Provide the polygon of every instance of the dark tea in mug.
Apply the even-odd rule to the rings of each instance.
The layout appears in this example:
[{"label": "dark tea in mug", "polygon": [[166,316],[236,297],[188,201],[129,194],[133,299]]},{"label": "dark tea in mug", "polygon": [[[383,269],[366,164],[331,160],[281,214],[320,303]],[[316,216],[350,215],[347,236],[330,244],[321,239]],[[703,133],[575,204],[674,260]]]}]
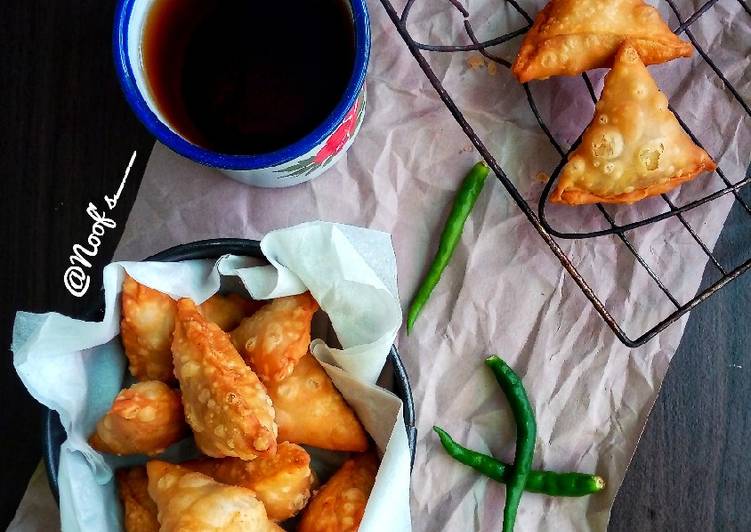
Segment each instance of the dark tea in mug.
[{"label": "dark tea in mug", "polygon": [[289,145],[313,131],[333,110],[341,98],[353,72],[354,60],[354,35],[352,14],[347,0],[292,0],[263,2],[243,0],[155,0],[146,19],[143,37],[142,59],[147,83],[158,108],[170,125],[182,136],[195,144],[221,153],[247,155],[267,153]]}]

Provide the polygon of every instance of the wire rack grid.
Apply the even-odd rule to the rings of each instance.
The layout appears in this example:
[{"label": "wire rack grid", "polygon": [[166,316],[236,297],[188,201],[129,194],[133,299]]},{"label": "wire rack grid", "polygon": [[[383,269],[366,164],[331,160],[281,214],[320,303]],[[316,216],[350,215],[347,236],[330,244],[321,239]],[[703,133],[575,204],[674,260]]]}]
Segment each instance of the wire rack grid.
[{"label": "wire rack grid", "polygon": [[[630,223],[618,224],[612,214],[601,204],[595,205],[607,228],[594,231],[563,231],[552,226],[546,214],[549,196],[568,155],[581,142],[581,136],[566,150],[558,143],[540,114],[536,103],[528,84],[523,85],[529,107],[540,127],[560,157],[560,162],[544,187],[536,209],[526,201],[465,117],[458,105],[444,87],[426,58],[425,52],[453,53],[474,51],[481,53],[486,59],[508,68],[512,67],[509,61],[493,53],[490,49],[526,34],[534,19],[514,0],[504,0],[527,22],[521,27],[488,40],[478,41],[470,19],[470,13],[460,0],[446,0],[447,9],[454,9],[460,13],[466,34],[472,44],[438,45],[422,43],[413,38],[408,29],[408,19],[416,0],[407,0],[400,14],[389,0],[381,0],[382,5],[414,57],[441,99],[477,150],[481,154],[512,198],[617,337],[627,346],[636,347],[644,344],[723,287],[751,268],[751,258],[733,268],[726,268],[684,216],[686,212],[730,194],[738,205],[751,217],[751,208],[741,195],[741,189],[751,182],[751,174],[733,184],[719,166],[715,171],[723,185],[720,189],[678,207],[666,194],[660,195],[667,209],[662,212]],[[626,334],[621,326],[578,270],[555,238],[585,240],[600,237],[613,234],[630,252],[675,309],[652,327],[634,338]],[[664,282],[638,251],[632,239],[627,233],[669,218],[676,219],[688,231],[719,275],[719,279],[698,292],[694,297],[682,302],[666,286]],[[751,118],[751,108],[700,44],[690,29],[692,25],[711,10],[719,0],[707,0],[690,16],[684,20],[673,0],[664,0],[675,15],[679,24],[673,31],[678,35],[685,35],[703,60],[720,80],[724,89],[735,99],[747,116]],[[680,124],[696,144],[703,147],[696,135],[691,131],[675,109],[671,107]],[[593,101],[597,100],[593,85],[588,74],[581,75]],[[745,0],[736,0],[750,17],[751,9]]]}]

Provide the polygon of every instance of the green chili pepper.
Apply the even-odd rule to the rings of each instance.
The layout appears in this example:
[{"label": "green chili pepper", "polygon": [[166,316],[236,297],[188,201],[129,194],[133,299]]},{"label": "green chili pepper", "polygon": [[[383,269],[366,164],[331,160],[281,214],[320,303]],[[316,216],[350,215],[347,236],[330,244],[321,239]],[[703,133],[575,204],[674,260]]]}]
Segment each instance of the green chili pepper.
[{"label": "green chili pepper", "polygon": [[513,532],[515,520],[519,504],[531,469],[536,439],[536,425],[534,413],[521,380],[506,363],[494,354],[485,360],[486,365],[490,367],[507,398],[515,419],[517,436],[515,458],[506,483],[507,489],[503,520],[503,532]]},{"label": "green chili pepper", "polygon": [[[530,470],[525,486],[526,491],[554,496],[575,497],[583,496],[595,493],[604,489],[605,483],[601,476],[575,472],[560,473],[549,471]],[[463,464],[472,468],[495,481],[506,484],[510,478],[511,466],[485,454],[464,447],[453,440],[451,436],[438,426],[432,428],[437,433],[444,448],[451,457]]]},{"label": "green chili pepper", "polygon": [[440,238],[438,249],[427,274],[423,280],[409,308],[407,322],[407,333],[411,332],[416,320],[438,282],[450,259],[460,239],[464,225],[483,187],[486,178],[489,172],[489,168],[485,162],[481,161],[474,165],[463,181],[455,197],[452,209],[446,222]]}]

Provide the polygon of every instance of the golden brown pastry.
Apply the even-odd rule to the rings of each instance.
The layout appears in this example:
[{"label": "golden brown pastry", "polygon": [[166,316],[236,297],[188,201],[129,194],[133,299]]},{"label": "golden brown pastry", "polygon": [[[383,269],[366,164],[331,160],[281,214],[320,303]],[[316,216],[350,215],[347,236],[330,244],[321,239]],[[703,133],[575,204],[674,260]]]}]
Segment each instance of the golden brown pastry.
[{"label": "golden brown pastry", "polygon": [[148,494],[148,479],[145,467],[138,466],[126,469],[119,469],[116,473],[118,492],[123,505],[124,528],[125,532],[159,532],[159,527],[156,504]]},{"label": "golden brown pastry", "polygon": [[520,82],[563,75],[568,76],[575,75],[593,68],[610,66],[618,49],[624,41],[628,38],[646,65],[660,63],[679,57],[689,57],[692,52],[692,46],[675,35],[663,20],[657,10],[640,0],[551,0],[537,16],[533,25],[525,36],[518,55],[512,67],[512,71]]},{"label": "golden brown pastry", "polygon": [[706,152],[694,144],[668,108],[667,98],[659,89],[633,47],[627,43],[618,51],[613,68],[606,76],[601,97],[596,105],[594,118],[585,131],[580,146],[570,154],[551,196],[551,201],[574,205],[603,202],[610,203],[630,203],[665,192],[693,178],[701,172],[714,170],[715,165]]},{"label": "golden brown pastry", "polygon": [[373,452],[368,452],[346,461],[313,498],[303,513],[297,532],[353,532],[357,530],[364,514],[366,504],[374,484],[378,466],[378,460]]},{"label": "golden brown pastry", "polygon": [[155,460],[148,463],[147,468],[149,483],[149,493],[157,505],[161,532],[262,532],[283,531],[277,525],[268,519],[263,505],[255,496],[252,490],[236,486],[231,486],[219,483],[207,476],[169,463]]},{"label": "golden brown pastry", "polygon": [[190,299],[181,299],[178,303],[177,318],[172,347],[176,375],[180,383],[186,419],[193,430],[197,446],[204,454],[214,457],[232,456],[248,460],[260,455],[274,455],[276,448],[277,427],[274,421],[274,409],[263,385],[253,371],[245,363],[232,344],[228,336],[215,324],[207,321]]},{"label": "golden brown pastry", "polygon": [[297,361],[306,354],[311,340],[310,333],[312,316],[318,308],[318,304],[308,292],[300,295],[278,298],[263,306],[250,317],[243,320],[239,327],[231,332],[232,341],[245,360],[254,370],[264,383],[281,381],[291,374]]},{"label": "golden brown pastry", "polygon": [[155,455],[159,453],[186,435],[187,431],[179,392],[171,388],[161,381],[147,381],[134,384],[129,388],[123,390],[117,395],[111,408],[97,424],[95,432],[90,439],[91,446],[99,451],[120,455],[139,454]]},{"label": "golden brown pastry", "polygon": [[176,302],[169,296],[139,283],[126,274],[121,295],[121,337],[131,374],[139,380],[158,380],[166,382],[174,381],[172,358],[170,347],[176,312]]},{"label": "golden brown pastry", "polygon": [[212,296],[198,307],[208,320],[218,325],[224,331],[229,331],[237,327],[244,318],[250,316],[264,304],[261,302],[247,299],[237,294],[232,293],[225,296],[218,294]]},{"label": "golden brown pastry", "polygon": [[245,461],[235,458],[214,459],[206,458],[194,460],[180,464],[185,468],[203,473],[222,483],[244,487],[253,490],[264,505],[269,518],[275,521],[283,521],[297,514],[307,503],[315,482],[315,476],[310,467],[310,457],[304,449],[297,445],[287,442],[283,442],[278,445],[276,455],[269,457],[260,457],[252,461]]},{"label": "golden brown pastry", "polygon": [[323,368],[311,354],[307,354],[299,362],[290,376],[280,383],[274,382],[268,384],[268,392],[275,406],[276,418],[279,429],[279,440],[305,444],[329,450],[362,452],[368,448],[368,437],[354,412],[341,395]]}]

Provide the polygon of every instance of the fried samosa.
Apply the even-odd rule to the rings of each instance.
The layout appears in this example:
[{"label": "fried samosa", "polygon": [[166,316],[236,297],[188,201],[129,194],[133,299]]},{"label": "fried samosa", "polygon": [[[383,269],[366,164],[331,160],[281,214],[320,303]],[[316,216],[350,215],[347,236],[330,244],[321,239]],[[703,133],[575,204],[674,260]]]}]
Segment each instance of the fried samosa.
[{"label": "fried samosa", "polygon": [[312,317],[318,308],[318,304],[308,292],[300,295],[278,298],[265,305],[250,317],[243,320],[239,327],[231,332],[232,341],[245,360],[254,370],[264,383],[281,381],[291,374],[298,360],[306,354],[311,340],[310,334]]},{"label": "fried samosa", "polygon": [[159,532],[159,526],[156,503],[151,498],[148,492],[148,479],[145,467],[139,466],[130,468],[117,470],[116,475],[119,496],[123,505],[124,532]]},{"label": "fried samosa", "polygon": [[269,457],[260,457],[252,461],[245,461],[235,458],[214,459],[202,458],[180,464],[185,468],[205,474],[222,483],[244,487],[254,491],[257,498],[263,502],[269,518],[275,521],[283,521],[297,514],[307,503],[315,483],[315,476],[310,466],[310,456],[302,447],[288,442],[283,442],[278,445],[276,455]]},{"label": "fried samosa", "polygon": [[141,454],[155,455],[161,452],[169,446],[184,437],[187,433],[180,393],[160,381],[148,381],[137,383],[119,393],[116,397],[111,408],[97,424],[96,429],[89,442],[93,448],[99,451],[118,455]]},{"label": "fried samosa", "polygon": [[263,305],[263,303],[245,298],[237,294],[233,293],[225,296],[218,294],[212,296],[199,306],[200,312],[210,321],[217,324],[224,331],[229,331],[237,327],[244,318],[250,316]]},{"label": "fried samosa", "polygon": [[373,487],[378,467],[378,460],[375,454],[371,451],[346,461],[313,498],[303,513],[297,532],[356,532],[363,517],[368,498]]},{"label": "fried samosa", "polygon": [[207,321],[191,299],[181,299],[177,305],[177,318],[172,347],[176,375],[180,384],[186,419],[193,430],[197,446],[204,454],[214,457],[231,456],[249,460],[259,455],[274,455],[276,448],[277,427],[274,421],[274,409],[265,388],[256,375],[237,352],[227,335],[215,324]]},{"label": "fried samosa", "polygon": [[593,68],[610,67],[619,48],[627,38],[646,64],[657,64],[679,57],[689,57],[692,52],[692,46],[675,35],[661,17],[658,11],[641,0],[551,0],[537,16],[533,25],[525,36],[512,70],[517,79],[523,83],[536,79],[545,79],[552,76],[572,76]]},{"label": "fried samosa", "polygon": [[362,452],[368,448],[368,437],[354,412],[341,395],[323,368],[311,354],[306,354],[299,362],[290,376],[280,383],[275,382],[268,384],[268,392],[276,409],[276,419],[279,429],[279,440],[309,445],[329,450]]},{"label": "fried samosa", "polygon": [[139,283],[126,274],[122,289],[121,300],[121,337],[131,374],[139,380],[159,380],[165,382],[174,382],[172,355],[170,349],[176,314],[176,301],[169,296]]},{"label": "fried samosa", "polygon": [[703,149],[695,145],[668,108],[667,98],[659,89],[634,48],[627,43],[618,52],[613,69],[606,76],[601,97],[596,105],[594,118],[583,134],[581,145],[571,153],[551,197],[551,201],[574,205],[594,203],[632,203],[646,197],[664,193],[693,178],[701,172],[714,170],[715,164]]},{"label": "fried samosa", "polygon": [[255,496],[252,490],[236,486],[231,486],[219,483],[205,475],[163,461],[152,461],[147,464],[150,495],[157,505],[161,532],[262,532],[283,531],[273,522],[268,519],[264,506]]}]

